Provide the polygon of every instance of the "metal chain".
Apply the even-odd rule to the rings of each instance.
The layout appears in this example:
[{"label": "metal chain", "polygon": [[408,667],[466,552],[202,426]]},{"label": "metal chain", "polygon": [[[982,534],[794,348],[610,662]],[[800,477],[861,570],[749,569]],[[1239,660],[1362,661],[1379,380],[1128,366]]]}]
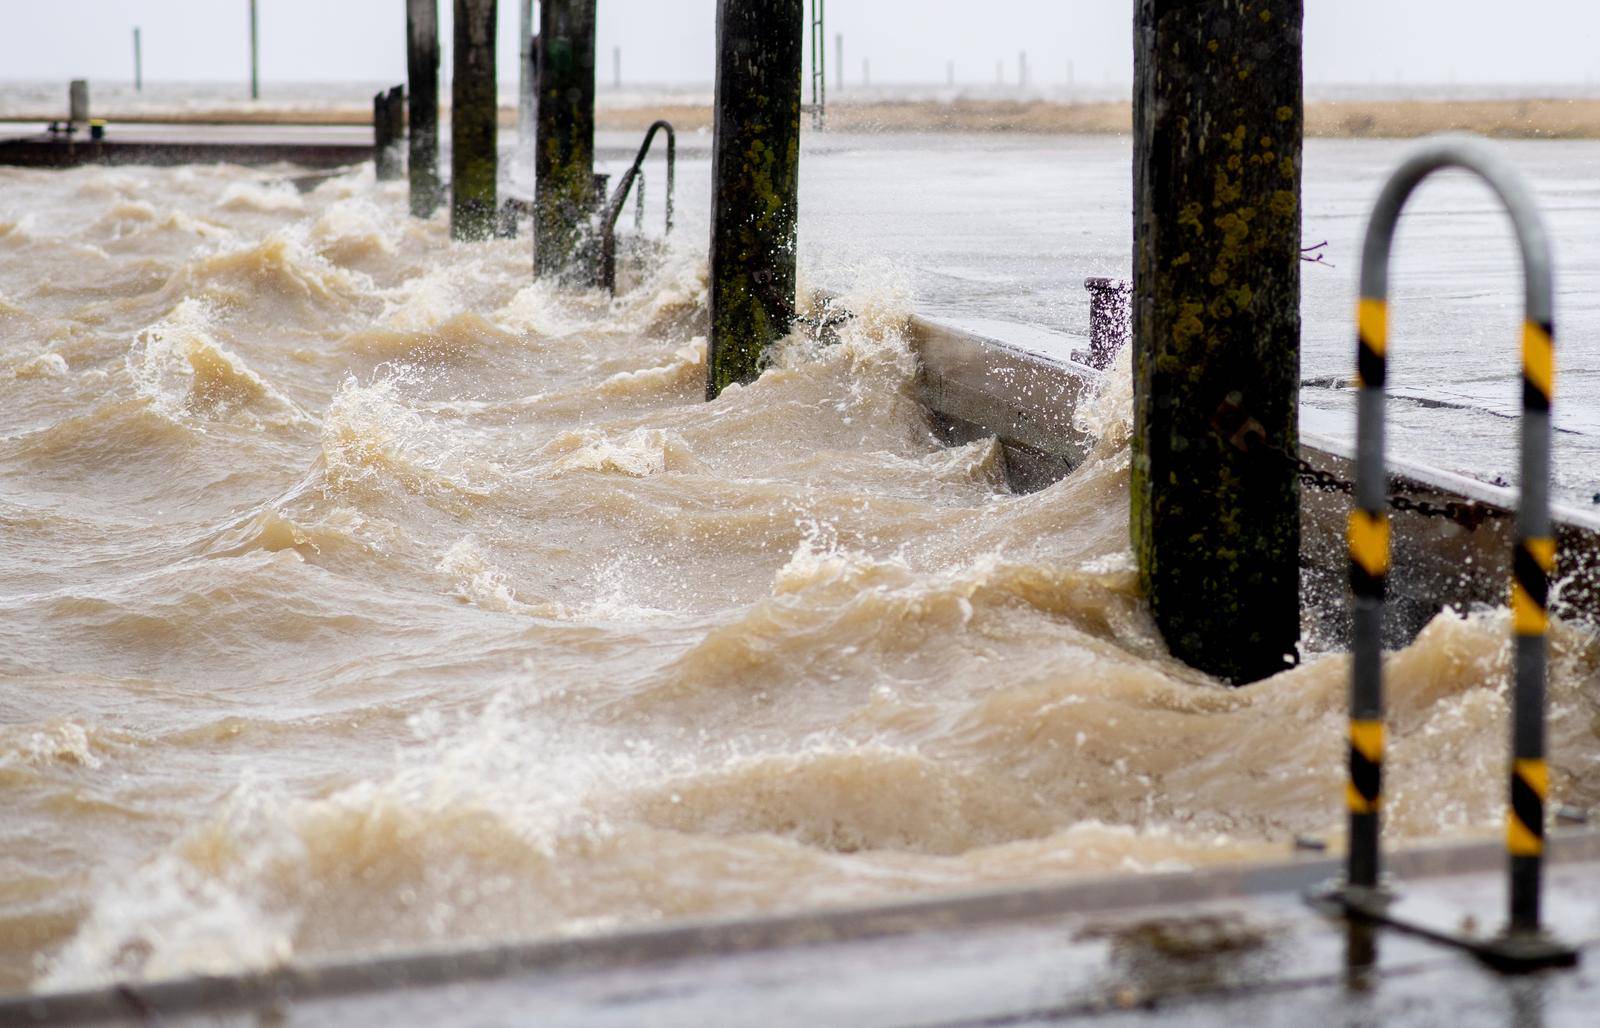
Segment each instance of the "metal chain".
[{"label": "metal chain", "polygon": [[[1269,442],[1265,428],[1241,407],[1238,394],[1230,394],[1219,407],[1212,420],[1212,427],[1235,447],[1246,452],[1266,453],[1295,467],[1299,482],[1319,491],[1353,495],[1353,483],[1330,472],[1316,468],[1297,453],[1290,454],[1285,447]],[[1443,519],[1474,530],[1487,520],[1511,517],[1511,513],[1473,501],[1448,501],[1441,503],[1416,499],[1398,492],[1390,492],[1387,498],[1390,509],[1423,517]]]},{"label": "metal chain", "polygon": [[[1425,517],[1445,519],[1473,530],[1487,520],[1512,517],[1512,513],[1472,501],[1447,501],[1443,503],[1414,499],[1402,493],[1390,492],[1387,497],[1390,509]],[[1300,483],[1320,491],[1353,494],[1353,483],[1332,473],[1315,467],[1302,457],[1294,457]]]}]

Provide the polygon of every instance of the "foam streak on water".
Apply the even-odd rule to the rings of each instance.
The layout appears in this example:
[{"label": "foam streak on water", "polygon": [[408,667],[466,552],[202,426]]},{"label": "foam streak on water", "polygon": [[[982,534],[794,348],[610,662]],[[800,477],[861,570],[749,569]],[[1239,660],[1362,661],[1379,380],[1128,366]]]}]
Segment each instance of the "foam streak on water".
[{"label": "foam streak on water", "polygon": [[[1126,546],[1127,392],[1106,395],[1083,413],[1103,442],[1084,469],[1038,495],[1010,495],[993,443],[941,448],[911,390],[916,365],[899,332],[907,304],[892,277],[856,284],[856,318],[833,347],[789,340],[760,381],[704,404],[705,269],[700,255],[681,254],[619,299],[530,283],[526,243],[450,244],[443,215],[423,224],[406,219],[404,188],[351,175],[302,196],[254,171],[193,168],[6,172],[0,198],[0,525],[0,988],[269,966],[288,959],[488,938],[586,931],[677,916],[793,908],[1117,869],[1166,869],[1283,852],[1295,833],[1338,834],[1346,658],[1326,655],[1249,690],[1229,690],[1167,660],[1139,604]],[[1392,832],[1406,838],[1492,832],[1500,814],[1509,655],[1504,611],[1443,615],[1392,662]],[[1552,686],[1556,793],[1564,802],[1594,802],[1596,645],[1558,632]]]}]

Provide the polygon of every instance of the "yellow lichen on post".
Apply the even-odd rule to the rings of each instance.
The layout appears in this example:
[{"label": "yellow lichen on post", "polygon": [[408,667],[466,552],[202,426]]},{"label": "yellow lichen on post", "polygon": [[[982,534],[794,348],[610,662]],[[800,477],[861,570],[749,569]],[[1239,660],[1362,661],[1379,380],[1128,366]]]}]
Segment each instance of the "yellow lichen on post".
[{"label": "yellow lichen on post", "polygon": [[1175,657],[1236,684],[1262,678],[1292,663],[1299,634],[1299,496],[1294,460],[1298,448],[1300,172],[1303,125],[1300,0],[1216,0],[1203,4],[1138,0],[1136,15],[1134,325],[1135,423],[1130,526],[1142,584],[1153,615]]},{"label": "yellow lichen on post", "polygon": [[589,216],[600,198],[594,195],[595,48],[596,0],[544,0],[541,6],[536,143],[536,196],[534,222],[534,255],[536,272],[586,284],[594,279],[593,241],[585,231]]},{"label": "yellow lichen on post", "polygon": [[496,0],[454,0],[454,49],[451,111],[452,153],[451,208],[451,235],[457,240],[484,240],[492,234],[497,204],[497,115],[495,50],[496,26]]},{"label": "yellow lichen on post", "polygon": [[707,396],[713,398],[730,385],[754,380],[767,348],[790,330],[795,306],[803,0],[719,0],[711,249],[711,327],[707,365]]}]

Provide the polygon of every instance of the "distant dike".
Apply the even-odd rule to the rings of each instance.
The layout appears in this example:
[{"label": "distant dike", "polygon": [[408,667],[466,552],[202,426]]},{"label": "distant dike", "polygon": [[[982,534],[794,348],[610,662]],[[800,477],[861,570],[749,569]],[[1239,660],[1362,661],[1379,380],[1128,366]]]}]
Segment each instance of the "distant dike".
[{"label": "distant dike", "polygon": [[[1523,139],[1600,139],[1600,99],[1418,100],[1372,100],[1307,101],[1306,135],[1327,138],[1413,138],[1442,132],[1471,131],[1494,138]],[[829,103],[827,125],[833,131],[873,133],[930,132],[1056,135],[1126,135],[1132,130],[1130,102],[1077,102],[962,98],[953,100],[884,100]],[[126,116],[109,109],[103,115],[109,122],[182,124],[370,125],[371,110],[353,107],[311,110],[288,108],[243,110],[223,107],[214,110],[148,111]],[[597,128],[604,130],[641,130],[659,118],[670,120],[681,132],[711,128],[710,105],[663,103],[598,109]],[[515,127],[515,108],[501,107],[498,118],[502,127]],[[50,120],[48,114],[32,119],[20,113],[7,115],[7,121]]]}]

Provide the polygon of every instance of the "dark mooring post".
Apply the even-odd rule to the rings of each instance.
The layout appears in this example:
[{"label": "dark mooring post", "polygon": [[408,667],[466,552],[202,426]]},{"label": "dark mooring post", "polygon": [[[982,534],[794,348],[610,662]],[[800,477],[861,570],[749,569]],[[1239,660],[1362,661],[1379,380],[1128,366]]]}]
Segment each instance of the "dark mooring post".
[{"label": "dark mooring post", "polygon": [[1131,529],[1142,587],[1172,655],[1201,670],[1242,685],[1293,665],[1298,634],[1299,496],[1296,470],[1299,361],[1299,256],[1302,135],[1302,0],[1137,0],[1135,19],[1134,165],[1134,412]]},{"label": "dark mooring post", "polygon": [[451,232],[454,240],[487,240],[493,233],[497,204],[497,107],[495,50],[497,0],[454,0],[454,45],[451,120],[452,143]]},{"label": "dark mooring post", "polygon": [[518,32],[519,55],[518,72],[517,147],[514,168],[519,178],[531,173],[535,146],[537,94],[535,56],[535,34],[533,22],[534,0],[518,0],[519,27]]},{"label": "dark mooring post", "polygon": [[405,127],[404,106],[404,87],[396,86],[373,97],[375,178],[379,181],[397,180],[402,176]]},{"label": "dark mooring post", "polygon": [[69,82],[69,123],[76,126],[81,125],[87,125],[90,119],[88,80],[79,79]]},{"label": "dark mooring post", "polygon": [[440,63],[437,0],[407,0],[407,35],[409,143],[409,172],[411,212],[415,217],[430,218],[438,206],[441,190],[438,164],[439,68]]},{"label": "dark mooring post", "polygon": [[586,282],[593,280],[594,270],[587,224],[596,203],[594,174],[595,44],[596,0],[544,0],[541,4],[539,62],[534,246],[535,274]]},{"label": "dark mooring post", "polygon": [[788,332],[795,314],[796,262],[804,0],[719,0],[714,133],[708,398],[715,398],[727,385],[754,380],[765,348]]}]

